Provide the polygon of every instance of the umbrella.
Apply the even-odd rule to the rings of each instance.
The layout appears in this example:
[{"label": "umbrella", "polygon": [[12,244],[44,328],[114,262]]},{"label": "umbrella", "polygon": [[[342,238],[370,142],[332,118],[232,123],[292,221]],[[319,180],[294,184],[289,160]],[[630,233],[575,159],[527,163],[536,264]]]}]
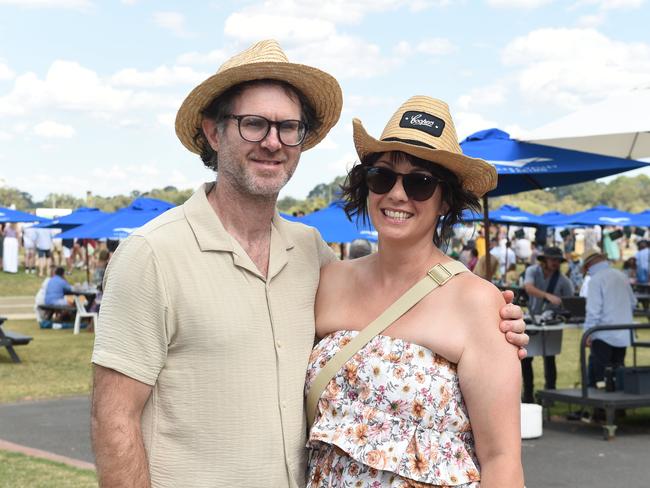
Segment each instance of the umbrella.
[{"label": "umbrella", "polygon": [[45,218],[36,216],[23,211],[15,210],[3,207],[0,207],[0,223],[13,223],[46,222],[50,222],[50,219]]},{"label": "umbrella", "polygon": [[[518,207],[510,205],[502,205],[499,209],[491,211],[488,214],[490,222],[508,225],[516,225],[524,227],[534,227],[540,225],[546,225],[542,220],[540,216],[527,212],[523,211]],[[484,219],[483,215],[474,212],[468,209],[464,209],[461,220],[465,222],[469,222],[480,221]]]},{"label": "umbrella", "polygon": [[530,142],[556,147],[595,153],[608,156],[636,159],[650,157],[650,121],[647,116],[650,111],[650,89],[642,89],[612,96],[600,102],[585,107],[533,131],[530,138]]},{"label": "umbrella", "polygon": [[490,196],[496,196],[512,194],[537,189],[568,185],[592,180],[638,168],[650,167],[648,164],[638,161],[529,143],[510,138],[509,134],[498,129],[489,129],[470,135],[460,143],[463,153],[469,156],[485,159],[495,165],[498,175],[498,187],[487,194]]},{"label": "umbrella", "polygon": [[299,222],[314,227],[319,230],[323,239],[327,242],[350,242],[356,239],[364,239],[373,241],[377,241],[377,233],[370,223],[364,224],[361,218],[353,218],[353,222],[349,220],[343,209],[343,202],[339,201],[335,201],[325,208],[314,212],[298,219]]},{"label": "umbrella", "polygon": [[75,238],[98,239],[102,238],[113,239],[121,239],[126,237],[131,234],[134,230],[140,227],[170,208],[175,206],[165,201],[154,199],[141,197],[134,200],[129,206],[117,211],[94,220],[88,223],[63,232],[57,236],[63,239]]},{"label": "umbrella", "polygon": [[643,226],[643,220],[638,215],[622,211],[606,206],[600,205],[574,214],[568,215],[562,220],[558,220],[556,225],[560,226],[565,225],[580,225],[591,226],[595,225],[608,226]]},{"label": "umbrella", "polygon": [[36,227],[45,228],[57,228],[65,230],[68,230],[77,226],[89,223],[102,217],[109,215],[107,212],[104,212],[96,208],[80,207],[69,214],[53,220],[49,222],[37,225]]}]

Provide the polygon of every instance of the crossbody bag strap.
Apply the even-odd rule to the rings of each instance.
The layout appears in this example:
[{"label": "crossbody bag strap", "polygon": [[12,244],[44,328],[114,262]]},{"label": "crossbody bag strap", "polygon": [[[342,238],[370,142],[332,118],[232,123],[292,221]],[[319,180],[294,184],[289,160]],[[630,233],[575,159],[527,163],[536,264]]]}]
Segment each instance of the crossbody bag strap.
[{"label": "crossbody bag strap", "polygon": [[306,407],[308,426],[312,425],[315,417],[319,400],[327,385],[345,363],[369,342],[414,306],[427,295],[436,288],[443,285],[458,273],[469,271],[459,260],[442,264],[437,264],[427,272],[427,276],[413,286],[390,306],[376,319],[363,329],[347,344],[334,355],[319,372],[312,383],[306,401]]}]

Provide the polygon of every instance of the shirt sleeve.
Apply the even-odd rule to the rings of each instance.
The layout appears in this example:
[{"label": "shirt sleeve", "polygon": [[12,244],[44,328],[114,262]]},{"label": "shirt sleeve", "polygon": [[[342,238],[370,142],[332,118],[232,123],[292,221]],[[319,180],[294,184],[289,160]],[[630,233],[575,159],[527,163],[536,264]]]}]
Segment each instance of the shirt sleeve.
[{"label": "shirt sleeve", "polygon": [[586,314],[584,326],[584,330],[586,330],[597,325],[602,316],[603,301],[602,292],[602,286],[599,281],[592,278],[589,283],[586,300]]},{"label": "shirt sleeve", "polygon": [[524,277],[524,284],[530,284],[535,285],[535,266],[530,266],[526,269]]},{"label": "shirt sleeve", "polygon": [[104,279],[104,292],[96,329],[92,363],[109,368],[149,385],[154,385],[166,359],[168,343],[168,332],[166,324],[167,312],[167,304],[165,287],[155,255],[146,239],[140,236],[131,236],[120,245],[107,267]]},{"label": "shirt sleeve", "polygon": [[322,238],[319,232],[315,229],[314,229],[317,251],[321,268],[329,263],[338,259],[333,251]]}]

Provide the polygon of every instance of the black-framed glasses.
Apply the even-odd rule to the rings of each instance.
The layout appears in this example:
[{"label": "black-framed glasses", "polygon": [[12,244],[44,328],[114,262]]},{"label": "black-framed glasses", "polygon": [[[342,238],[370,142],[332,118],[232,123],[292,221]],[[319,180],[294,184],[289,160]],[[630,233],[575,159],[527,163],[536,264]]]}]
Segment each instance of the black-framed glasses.
[{"label": "black-framed glasses", "polygon": [[294,147],[300,145],[305,139],[308,129],[307,124],[300,120],[294,120],[272,121],[258,115],[238,115],[230,114],[225,118],[237,120],[240,136],[245,140],[249,142],[260,142],[267,136],[272,126],[276,128],[280,142],[287,146]]},{"label": "black-framed glasses", "polygon": [[385,167],[374,166],[366,169],[365,178],[366,183],[370,191],[377,194],[385,194],[391,191],[400,175],[405,193],[410,198],[417,201],[424,201],[431,198],[441,180],[431,175],[417,172],[409,173],[399,173]]}]

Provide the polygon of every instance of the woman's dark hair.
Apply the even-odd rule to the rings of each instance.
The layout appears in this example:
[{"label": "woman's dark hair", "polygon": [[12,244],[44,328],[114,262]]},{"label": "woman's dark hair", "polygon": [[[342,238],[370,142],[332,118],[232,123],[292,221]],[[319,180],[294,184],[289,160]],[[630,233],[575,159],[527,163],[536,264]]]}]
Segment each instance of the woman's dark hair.
[{"label": "woman's dark hair", "polygon": [[[212,119],[222,127],[226,117],[232,113],[232,108],[235,98],[248,88],[260,86],[280,86],[292,100],[298,99],[301,106],[301,120],[306,123],[309,131],[316,131],[322,126],[322,122],[311,103],[303,93],[294,86],[284,81],[271,79],[261,79],[244,82],[231,87],[212,100],[201,112],[202,117]],[[214,171],[218,171],[218,155],[209,144],[200,125],[193,136],[194,141],[201,149],[200,156],[205,166]]]},{"label": "woman's dark hair", "polygon": [[[467,208],[480,213],[480,204],[478,198],[474,194],[463,188],[459,179],[453,172],[433,162],[422,159],[400,151],[390,152],[390,160],[394,163],[400,160],[405,159],[414,166],[427,170],[435,177],[441,180],[442,200],[448,207],[447,213],[438,221],[438,225],[433,237],[434,244],[439,247],[448,241],[452,234],[453,226],[460,222],[463,210]],[[357,215],[362,218],[363,222],[369,222],[367,203],[369,190],[365,181],[365,174],[367,169],[375,164],[383,153],[371,153],[351,169],[344,183],[341,187],[343,196],[346,201],[344,209],[349,218]]]}]

